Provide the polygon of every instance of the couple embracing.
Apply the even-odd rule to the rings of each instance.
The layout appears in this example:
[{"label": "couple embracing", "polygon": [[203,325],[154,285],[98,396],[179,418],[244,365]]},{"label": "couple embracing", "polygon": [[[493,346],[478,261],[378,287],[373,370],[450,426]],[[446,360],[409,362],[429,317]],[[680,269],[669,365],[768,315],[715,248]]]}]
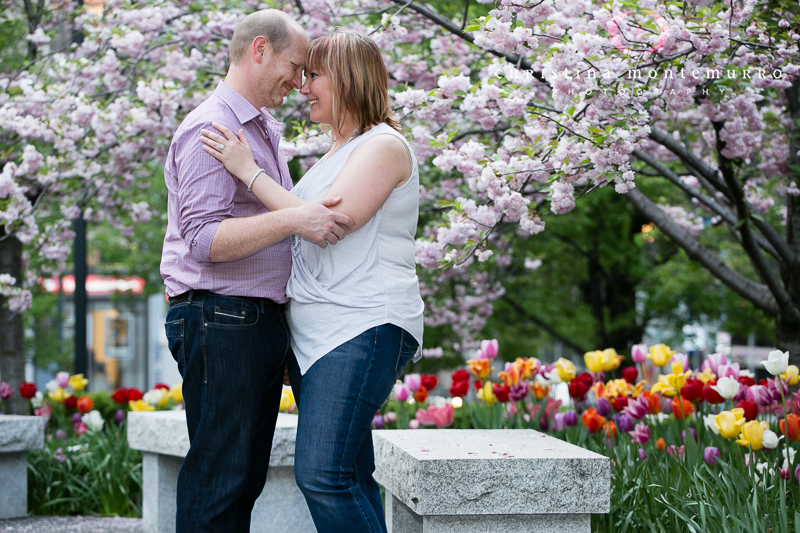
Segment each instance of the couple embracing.
[{"label": "couple embracing", "polygon": [[[368,36],[342,31],[308,42],[302,27],[282,11],[264,10],[248,15],[237,27],[230,43],[230,69],[211,96],[186,117],[172,140],[164,173],[169,193],[168,222],[161,267],[169,301],[166,324],[169,347],[184,379],[183,390],[191,446],[178,477],[177,532],[248,532],[253,505],[264,487],[285,373],[291,383],[299,409],[295,459],[296,480],[319,532],[386,532],[379,487],[375,481],[371,422],[405,365],[421,353],[423,307],[414,264],[414,240],[418,215],[418,170],[416,161],[390,110],[387,73],[378,48]],[[265,110],[278,107],[293,88],[309,100],[311,120],[328,126],[332,146],[294,187],[279,146],[283,126]]]}]

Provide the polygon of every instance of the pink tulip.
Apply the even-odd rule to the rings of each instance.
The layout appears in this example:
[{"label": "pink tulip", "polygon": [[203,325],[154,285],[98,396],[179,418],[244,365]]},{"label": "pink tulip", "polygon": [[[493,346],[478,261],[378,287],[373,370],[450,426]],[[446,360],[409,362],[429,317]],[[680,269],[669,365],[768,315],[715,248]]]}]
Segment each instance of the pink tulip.
[{"label": "pink tulip", "polygon": [[476,353],[477,359],[494,359],[498,355],[499,347],[499,342],[495,339],[490,340],[485,340],[481,341],[481,347]]},{"label": "pink tulip", "polygon": [[405,385],[399,383],[394,385],[394,395],[397,400],[401,402],[405,402],[409,396],[409,392]]},{"label": "pink tulip", "polygon": [[419,429],[420,425],[420,423],[418,420],[414,419],[413,419],[409,421],[409,429]]},{"label": "pink tulip", "polygon": [[439,428],[445,428],[451,426],[454,420],[454,407],[450,404],[446,404],[442,407],[431,407],[426,410],[424,409],[419,409],[416,414],[416,420],[423,425],[433,425]]},{"label": "pink tulip", "polygon": [[720,377],[718,371],[720,365],[727,365],[728,361],[726,355],[721,353],[714,353],[707,356],[707,359],[703,363],[702,370],[709,369],[716,375]]},{"label": "pink tulip", "polygon": [[681,365],[683,370],[681,371],[685,372],[689,370],[689,358],[687,354],[679,353],[675,353],[672,357],[672,362],[679,362]]},{"label": "pink tulip", "polygon": [[729,377],[735,380],[739,378],[740,370],[739,363],[732,363],[730,364],[720,364],[718,367],[717,377],[720,378],[725,377]]},{"label": "pink tulip", "polygon": [[747,399],[754,401],[758,405],[764,406],[772,403],[772,396],[768,388],[760,385],[754,385],[747,388],[746,391]]},{"label": "pink tulip", "polygon": [[65,388],[69,385],[69,380],[70,374],[64,371],[56,373],[55,380],[60,387]]},{"label": "pink tulip", "polygon": [[648,413],[649,403],[643,394],[640,394],[639,396],[629,399],[627,405],[623,408],[623,412],[637,420],[641,419]]},{"label": "pink tulip", "polygon": [[83,422],[79,422],[74,424],[73,430],[75,435],[78,436],[85,434],[88,429],[88,428]]},{"label": "pink tulip", "polygon": [[651,431],[649,426],[643,423],[640,423],[635,426],[633,430],[629,432],[632,438],[633,442],[640,444],[646,444],[650,439],[651,435]]},{"label": "pink tulip", "polygon": [[405,386],[407,387],[409,391],[414,392],[418,391],[421,385],[421,378],[420,374],[416,373],[417,374],[407,374],[404,379]]},{"label": "pink tulip", "polygon": [[632,359],[634,363],[639,364],[643,363],[646,361],[649,350],[647,344],[637,344],[632,347],[631,352]]}]

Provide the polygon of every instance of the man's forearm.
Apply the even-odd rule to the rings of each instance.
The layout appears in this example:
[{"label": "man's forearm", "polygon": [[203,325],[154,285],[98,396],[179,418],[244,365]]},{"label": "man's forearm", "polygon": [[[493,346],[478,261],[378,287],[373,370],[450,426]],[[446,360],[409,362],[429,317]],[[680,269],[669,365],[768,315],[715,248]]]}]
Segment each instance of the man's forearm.
[{"label": "man's forearm", "polygon": [[217,228],[211,245],[209,257],[211,262],[227,262],[239,260],[252,256],[260,251],[285,239],[296,232],[292,209],[286,209],[249,217],[235,218],[229,218],[222,221]]}]

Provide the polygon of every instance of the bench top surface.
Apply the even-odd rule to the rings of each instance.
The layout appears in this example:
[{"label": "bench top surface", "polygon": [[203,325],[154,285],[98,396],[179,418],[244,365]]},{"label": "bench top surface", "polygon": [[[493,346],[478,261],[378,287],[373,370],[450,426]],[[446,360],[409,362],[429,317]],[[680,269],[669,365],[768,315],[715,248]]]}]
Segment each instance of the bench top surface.
[{"label": "bench top surface", "polygon": [[3,415],[0,418],[0,453],[17,452],[35,449],[41,449],[44,445],[44,431],[45,421],[43,417],[35,416]]},{"label": "bench top surface", "polygon": [[385,440],[389,445],[403,451],[411,457],[420,461],[486,459],[492,460],[523,459],[606,459],[601,455],[533,430],[461,430],[434,429],[430,430],[384,430],[374,432],[376,438]]}]

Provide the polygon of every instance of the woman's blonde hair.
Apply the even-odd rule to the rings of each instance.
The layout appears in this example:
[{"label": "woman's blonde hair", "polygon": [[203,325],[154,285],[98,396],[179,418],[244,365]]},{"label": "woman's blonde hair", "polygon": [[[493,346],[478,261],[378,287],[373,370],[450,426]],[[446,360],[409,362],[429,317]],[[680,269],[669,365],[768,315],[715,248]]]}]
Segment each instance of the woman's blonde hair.
[{"label": "woman's blonde hair", "polygon": [[347,113],[351,114],[356,124],[356,135],[360,135],[370,127],[381,123],[385,123],[400,132],[400,127],[391,110],[388,91],[388,75],[379,48],[369,36],[351,31],[341,31],[312,40],[306,58],[306,71],[318,71],[330,78],[332,91],[333,117],[340,129]]}]

